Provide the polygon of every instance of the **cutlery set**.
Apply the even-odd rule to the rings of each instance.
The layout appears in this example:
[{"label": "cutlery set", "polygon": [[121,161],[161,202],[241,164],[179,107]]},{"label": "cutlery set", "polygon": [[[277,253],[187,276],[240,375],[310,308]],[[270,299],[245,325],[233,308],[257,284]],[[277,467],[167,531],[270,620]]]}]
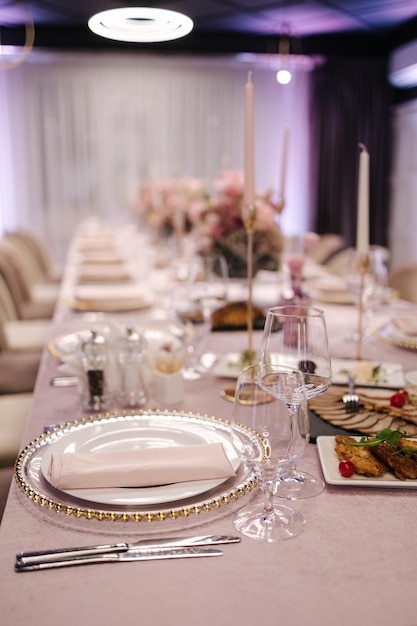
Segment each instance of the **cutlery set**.
[{"label": "cutlery set", "polygon": [[88,564],[94,564],[108,562],[146,561],[153,560],[220,556],[224,555],[222,551],[211,546],[241,542],[239,537],[218,535],[141,540],[133,543],[122,542],[113,544],[79,547],[52,550],[19,552],[16,556],[15,571],[20,572]]}]

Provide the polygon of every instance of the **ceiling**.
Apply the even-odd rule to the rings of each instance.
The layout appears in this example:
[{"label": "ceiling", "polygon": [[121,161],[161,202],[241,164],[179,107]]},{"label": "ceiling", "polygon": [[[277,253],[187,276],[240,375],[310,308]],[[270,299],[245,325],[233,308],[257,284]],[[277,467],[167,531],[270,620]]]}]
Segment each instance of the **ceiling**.
[{"label": "ceiling", "polygon": [[[0,0],[0,43],[18,45],[24,42],[24,24],[29,14],[35,25],[35,46],[62,49],[143,49],[174,50],[187,52],[218,53],[250,52],[269,53],[277,51],[279,33],[288,32],[296,40],[300,41],[305,54],[316,53],[350,55],[387,55],[390,50],[417,37],[417,0],[163,0],[143,2],[115,0]],[[184,39],[158,44],[130,44],[111,41],[90,33],[87,27],[88,18],[96,12],[120,6],[137,6],[137,4],[180,11],[190,16],[194,22],[194,31]]]}]

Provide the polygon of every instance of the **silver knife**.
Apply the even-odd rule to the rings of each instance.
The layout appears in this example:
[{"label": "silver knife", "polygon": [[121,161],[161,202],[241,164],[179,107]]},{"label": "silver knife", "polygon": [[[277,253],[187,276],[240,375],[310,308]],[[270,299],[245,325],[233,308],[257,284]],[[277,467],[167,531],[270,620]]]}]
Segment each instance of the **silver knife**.
[{"label": "silver knife", "polygon": [[50,561],[70,559],[74,557],[114,553],[121,553],[141,549],[186,547],[214,545],[240,542],[240,537],[223,535],[202,535],[204,536],[170,538],[150,539],[142,540],[132,543],[123,542],[111,544],[69,548],[40,551],[31,551],[21,552],[16,555],[17,562],[27,565]]},{"label": "silver knife", "polygon": [[159,548],[128,550],[124,552],[108,553],[93,555],[87,555],[68,558],[64,560],[60,559],[27,564],[17,560],[15,566],[15,570],[19,572],[39,570],[81,565],[120,562],[142,561],[170,559],[206,557],[222,556],[223,552],[217,549],[201,547],[187,547],[185,548]]}]

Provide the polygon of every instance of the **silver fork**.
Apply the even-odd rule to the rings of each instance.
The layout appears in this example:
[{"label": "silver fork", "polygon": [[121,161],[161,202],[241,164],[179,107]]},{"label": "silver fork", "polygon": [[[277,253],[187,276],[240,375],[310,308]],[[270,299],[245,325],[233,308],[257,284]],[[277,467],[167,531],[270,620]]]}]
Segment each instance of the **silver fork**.
[{"label": "silver fork", "polygon": [[360,404],[360,400],[359,396],[355,392],[355,382],[357,376],[353,375],[348,376],[349,392],[346,394],[344,394],[342,399],[345,406],[345,413],[354,413],[358,411]]}]

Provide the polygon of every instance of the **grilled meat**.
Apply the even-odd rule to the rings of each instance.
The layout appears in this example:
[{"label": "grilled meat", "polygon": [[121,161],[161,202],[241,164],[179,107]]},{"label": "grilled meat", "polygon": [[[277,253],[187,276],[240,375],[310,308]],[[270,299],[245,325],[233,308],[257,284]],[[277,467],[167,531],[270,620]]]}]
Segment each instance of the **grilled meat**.
[{"label": "grilled meat", "polygon": [[399,443],[394,445],[390,445],[385,442],[372,448],[373,454],[387,465],[394,473],[397,478],[401,480],[412,479],[417,479],[417,442],[406,439],[401,439]]},{"label": "grilled meat", "polygon": [[381,476],[385,474],[387,470],[387,467],[383,461],[375,457],[369,447],[356,447],[343,442],[357,443],[354,438],[339,435],[335,437],[336,445],[335,450],[340,460],[348,460],[352,462],[355,468],[356,473],[367,476]]}]

